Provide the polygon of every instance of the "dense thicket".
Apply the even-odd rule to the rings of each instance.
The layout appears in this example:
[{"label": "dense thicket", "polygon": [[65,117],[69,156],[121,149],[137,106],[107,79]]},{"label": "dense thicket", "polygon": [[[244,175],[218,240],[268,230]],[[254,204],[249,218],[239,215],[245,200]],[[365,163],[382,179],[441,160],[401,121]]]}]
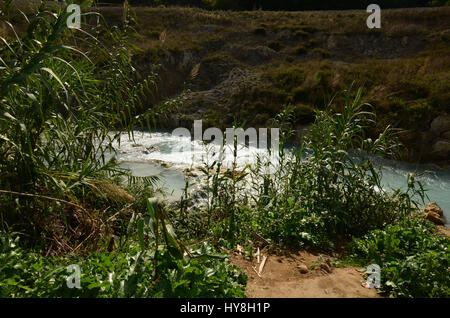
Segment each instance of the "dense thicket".
[{"label": "dense thicket", "polygon": [[[151,6],[166,5],[175,5],[199,7],[213,9],[251,10],[255,9],[272,10],[286,10],[290,11],[305,10],[331,10],[354,9],[364,9],[375,1],[369,0],[352,0],[342,1],[324,0],[320,1],[310,0],[287,0],[283,1],[269,0],[128,0],[132,5],[147,5]],[[444,5],[449,4],[448,0],[379,0],[375,2],[383,8],[394,8],[417,7]],[[124,0],[107,0],[98,2],[115,3],[122,3]]]}]

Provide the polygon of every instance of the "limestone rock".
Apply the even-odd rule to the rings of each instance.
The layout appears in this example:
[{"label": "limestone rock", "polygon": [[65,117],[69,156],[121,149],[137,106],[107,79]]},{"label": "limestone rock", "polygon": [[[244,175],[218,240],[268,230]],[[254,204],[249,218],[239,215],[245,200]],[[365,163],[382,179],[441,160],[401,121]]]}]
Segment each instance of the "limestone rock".
[{"label": "limestone rock", "polygon": [[305,274],[307,274],[309,271],[308,267],[304,264],[302,264],[298,266],[298,268],[300,272],[300,273]]},{"label": "limestone rock", "polygon": [[445,222],[437,213],[433,212],[429,212],[425,214],[425,218],[430,221],[438,225],[444,225],[445,223]]},{"label": "limestone rock", "polygon": [[439,116],[434,119],[431,124],[431,132],[436,135],[439,136],[444,133],[448,131],[450,131],[450,116],[448,115],[442,115],[444,116]]},{"label": "limestone rock", "polygon": [[439,215],[439,216],[443,216],[443,211],[440,206],[436,203],[435,202],[431,202],[427,204],[424,210],[426,212],[424,213],[433,212]]},{"label": "limestone rock", "polygon": [[431,154],[433,158],[440,159],[449,159],[450,157],[450,141],[444,140],[437,140],[433,145]]}]

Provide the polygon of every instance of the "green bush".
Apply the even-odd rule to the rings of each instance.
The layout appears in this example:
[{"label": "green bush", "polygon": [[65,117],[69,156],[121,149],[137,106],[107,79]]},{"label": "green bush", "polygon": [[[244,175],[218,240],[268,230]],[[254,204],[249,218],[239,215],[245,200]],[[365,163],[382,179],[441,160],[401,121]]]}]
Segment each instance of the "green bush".
[{"label": "green bush", "polygon": [[218,164],[205,167],[204,171],[210,176],[207,189],[211,198],[210,213],[219,220],[212,231],[216,239],[226,238],[232,242],[252,239],[255,232],[276,244],[294,246],[309,246],[329,248],[336,242],[342,243],[342,239],[364,235],[369,231],[394,222],[410,214],[418,203],[411,199],[417,195],[424,197],[423,189],[414,179],[414,175],[409,175],[407,190],[399,190],[392,193],[383,190],[380,174],[370,156],[383,155],[395,155],[398,144],[392,130],[389,127],[375,139],[365,137],[365,131],[373,122],[374,116],[361,101],[360,89],[352,101],[348,91],[345,95],[344,109],[340,114],[331,110],[317,111],[314,123],[309,133],[298,148],[290,152],[285,148],[286,142],[292,134],[290,126],[295,120],[295,107],[288,107],[277,116],[273,125],[281,129],[279,157],[275,163],[273,159],[259,158],[254,166],[248,166],[229,175],[221,175]]},{"label": "green bush", "polygon": [[258,35],[266,35],[266,33],[267,33],[265,28],[261,27],[257,27],[259,28],[255,28],[252,32],[253,34]]},{"label": "green bush", "polygon": [[321,48],[314,48],[311,52],[318,56],[323,58],[327,58],[331,57],[331,52],[325,49]]},{"label": "green bush", "polygon": [[381,229],[374,230],[360,239],[354,239],[348,247],[351,257],[364,265],[375,263],[381,267],[381,287],[379,292],[396,297],[450,297],[450,241],[448,237],[435,235],[436,228],[429,222],[419,217],[409,218]]},{"label": "green bush", "polygon": [[[179,259],[165,249],[159,256],[155,272],[154,253],[150,250],[142,251],[139,244],[131,243],[121,251],[94,253],[86,257],[69,257],[49,258],[19,247],[18,238],[14,239],[2,232],[0,239],[0,297],[102,297],[245,297],[244,289],[247,277],[235,268],[227,263],[226,255],[215,254],[211,247],[203,245],[193,250],[191,259]],[[67,278],[73,272],[68,272],[66,267],[70,264],[76,264],[80,266],[81,273],[80,288],[67,288]]]},{"label": "green bush", "polygon": [[298,66],[289,66],[287,67],[281,67],[277,69],[271,71],[265,76],[269,76],[268,77],[275,87],[288,91],[293,88],[297,86],[302,84],[305,80],[306,76],[306,71],[302,68]]}]

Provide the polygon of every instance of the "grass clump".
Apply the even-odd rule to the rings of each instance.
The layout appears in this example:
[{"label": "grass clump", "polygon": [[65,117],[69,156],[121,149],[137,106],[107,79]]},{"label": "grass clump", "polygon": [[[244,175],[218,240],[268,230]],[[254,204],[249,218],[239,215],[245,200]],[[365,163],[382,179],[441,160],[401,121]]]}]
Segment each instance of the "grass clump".
[{"label": "grass clump", "polygon": [[308,52],[307,47],[306,49],[303,45],[300,45],[296,46],[296,47],[292,49],[292,52],[296,55],[303,55],[307,53]]},{"label": "grass clump", "polygon": [[318,56],[323,58],[327,58],[331,57],[331,52],[325,49],[321,48],[314,48],[312,51],[312,53]]},{"label": "grass clump", "polygon": [[[275,202],[279,201],[279,214],[273,212],[274,206],[261,206],[263,219],[277,223],[279,219],[285,219],[293,227],[309,220],[326,232],[327,239],[340,236],[359,235],[409,214],[411,201],[410,196],[416,190],[411,183],[407,193],[391,196],[381,190],[380,177],[368,156],[360,160],[353,157],[352,152],[356,150],[364,152],[370,155],[392,154],[395,147],[393,132],[388,129],[375,140],[364,138],[364,131],[370,122],[372,114],[364,109],[360,101],[361,90],[351,103],[348,95],[343,113],[323,111],[317,113],[315,123],[294,160],[279,164],[285,170],[276,179],[266,180],[276,184],[283,184],[282,192],[272,196]],[[301,228],[291,232],[296,235],[303,232]],[[310,235],[316,235],[322,231],[310,231]],[[283,240],[289,238],[281,234],[276,234]],[[269,229],[272,227],[268,224],[260,229]]]},{"label": "grass clump", "polygon": [[293,66],[281,67],[271,71],[266,75],[275,86],[281,89],[288,90],[299,85],[303,83],[306,78],[306,71],[300,66],[291,65]]}]

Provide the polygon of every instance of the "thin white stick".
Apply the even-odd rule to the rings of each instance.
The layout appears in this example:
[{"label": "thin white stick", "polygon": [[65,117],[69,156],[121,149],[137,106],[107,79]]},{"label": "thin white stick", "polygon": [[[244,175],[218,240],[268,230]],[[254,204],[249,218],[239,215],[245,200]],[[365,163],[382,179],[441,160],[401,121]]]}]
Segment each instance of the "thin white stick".
[{"label": "thin white stick", "polygon": [[264,256],[262,261],[259,267],[259,274],[261,275],[262,272],[264,268],[267,258],[267,256]]},{"label": "thin white stick", "polygon": [[252,268],[259,277],[262,278],[262,277],[258,272],[255,267],[252,266]]}]

